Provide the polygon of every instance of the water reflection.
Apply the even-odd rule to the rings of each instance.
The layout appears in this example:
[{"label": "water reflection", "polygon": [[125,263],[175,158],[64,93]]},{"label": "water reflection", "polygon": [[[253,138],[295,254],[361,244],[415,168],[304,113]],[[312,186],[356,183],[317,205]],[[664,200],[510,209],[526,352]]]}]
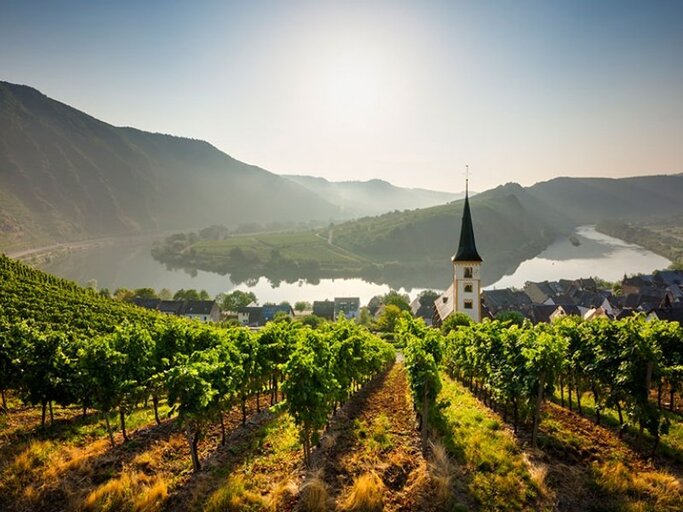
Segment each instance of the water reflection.
[{"label": "water reflection", "polygon": [[[240,277],[241,284],[232,283],[229,276],[197,270],[170,269],[152,259],[150,252],[152,242],[131,241],[77,251],[56,259],[42,266],[43,270],[83,283],[95,278],[99,286],[111,289],[149,287],[159,290],[165,287],[174,291],[183,288],[205,289],[211,296],[236,289],[254,291],[261,302],[274,301],[320,300],[337,296],[358,296],[365,303],[374,295],[386,293],[391,287],[409,292],[412,298],[424,288],[444,289],[452,277],[449,262],[445,260],[442,267],[415,269],[400,275],[385,275],[378,279],[370,278],[331,279],[317,278],[309,282],[297,279],[279,282],[275,288],[265,277]],[[670,261],[640,247],[596,232],[593,227],[586,226],[578,229],[575,236],[580,245],[576,246],[567,238],[560,238],[536,257],[523,262],[500,258],[498,263],[495,255],[485,255],[483,274],[484,284],[495,283],[489,287],[522,287],[525,281],[535,281],[596,276],[609,280],[620,280],[624,273],[647,272],[668,266]]]},{"label": "water reflection", "polygon": [[671,261],[641,247],[598,232],[591,226],[583,226],[578,228],[574,236],[579,245],[575,245],[569,238],[563,238],[558,240],[536,257],[521,263],[514,273],[503,277],[488,288],[523,287],[526,281],[538,281],[564,279],[573,279],[592,276],[597,276],[610,281],[622,280],[624,274],[647,273],[667,267]]}]

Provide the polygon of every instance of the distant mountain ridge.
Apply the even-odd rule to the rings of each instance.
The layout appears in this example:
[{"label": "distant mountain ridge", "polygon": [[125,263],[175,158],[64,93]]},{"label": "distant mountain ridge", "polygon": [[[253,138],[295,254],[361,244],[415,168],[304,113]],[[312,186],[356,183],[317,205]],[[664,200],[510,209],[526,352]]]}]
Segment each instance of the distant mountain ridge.
[{"label": "distant mountain ridge", "polygon": [[227,224],[243,222],[294,221],[339,218],[339,208],[301,186],[266,170],[236,160],[203,141],[113,126],[48,97],[31,87],[0,82],[0,245],[6,246],[23,242],[71,239],[173,229],[190,229],[218,223]]},{"label": "distant mountain ridge", "polygon": [[[478,251],[484,260],[482,268],[483,282],[490,283],[497,281],[502,275],[512,273],[523,260],[537,255],[557,237],[570,235],[577,226],[597,223],[612,219],[639,219],[683,215],[683,201],[675,199],[683,196],[683,174],[626,178],[558,178],[526,187],[512,182],[478,194],[471,199],[471,208]],[[463,202],[459,200],[445,205],[403,212],[392,212],[375,217],[350,221],[332,227],[334,243],[354,254],[380,261],[412,265],[416,273],[427,264],[438,267],[444,281],[450,273],[450,256],[454,254],[457,246]]]},{"label": "distant mountain ridge", "polygon": [[394,210],[399,210],[423,208],[442,204],[463,198],[465,193],[450,193],[418,188],[408,188],[398,187],[386,181],[378,179],[373,179],[365,181],[349,181],[331,182],[324,178],[300,175],[282,175],[286,178],[325,198],[342,209],[345,214],[355,217],[376,215]]}]

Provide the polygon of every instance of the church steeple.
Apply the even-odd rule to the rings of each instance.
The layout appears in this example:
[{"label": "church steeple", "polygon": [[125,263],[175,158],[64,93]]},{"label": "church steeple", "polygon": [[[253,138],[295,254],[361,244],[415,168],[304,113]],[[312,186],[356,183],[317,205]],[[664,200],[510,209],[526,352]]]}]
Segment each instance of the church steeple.
[{"label": "church steeple", "polygon": [[481,262],[482,260],[477,251],[475,241],[469,204],[468,193],[468,179],[466,179],[466,193],[461,228],[459,246],[455,255],[452,259],[453,262],[460,261]]}]

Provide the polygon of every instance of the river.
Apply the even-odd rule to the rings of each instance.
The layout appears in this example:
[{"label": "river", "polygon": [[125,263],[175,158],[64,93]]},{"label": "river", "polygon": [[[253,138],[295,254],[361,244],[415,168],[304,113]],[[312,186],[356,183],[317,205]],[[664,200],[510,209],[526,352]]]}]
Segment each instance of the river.
[{"label": "river", "polygon": [[[287,301],[291,302],[322,300],[345,296],[360,297],[362,303],[367,303],[372,296],[389,292],[389,286],[367,282],[361,279],[322,279],[316,285],[304,282],[283,283],[274,288],[264,277],[254,283],[234,285],[227,276],[201,271],[189,273],[182,270],[169,270],[150,256],[151,241],[143,242],[137,240],[83,249],[55,258],[40,267],[46,271],[82,283],[95,279],[97,286],[111,289],[151,287],[157,290],[167,288],[174,291],[183,288],[205,289],[211,296],[237,289],[253,291],[261,303]],[[577,228],[575,239],[580,245],[576,246],[567,238],[559,239],[536,257],[521,263],[512,275],[505,276],[486,288],[522,287],[525,281],[537,281],[597,276],[612,281],[621,279],[625,273],[649,272],[669,266],[670,261],[640,247],[597,232],[592,226]],[[414,298],[422,288],[400,289]],[[448,284],[448,276],[445,276],[444,287]]]},{"label": "river", "polygon": [[513,274],[504,276],[486,289],[497,289],[513,287],[522,288],[527,281],[538,281],[580,278],[594,276],[610,281],[620,281],[626,274],[647,273],[670,266],[671,261],[637,245],[629,243],[596,231],[594,226],[583,226],[576,229],[573,242],[568,238],[558,239],[539,255],[520,264]]}]

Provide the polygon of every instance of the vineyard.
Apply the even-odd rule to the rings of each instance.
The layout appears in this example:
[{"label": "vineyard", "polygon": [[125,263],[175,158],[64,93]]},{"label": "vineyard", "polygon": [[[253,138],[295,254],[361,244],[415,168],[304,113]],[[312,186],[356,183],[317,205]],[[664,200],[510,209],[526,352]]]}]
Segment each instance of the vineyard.
[{"label": "vineyard", "polygon": [[0,510],[211,510],[680,510],[683,506],[681,479],[683,464],[683,334],[678,324],[634,318],[616,322],[566,318],[550,325],[451,322],[444,333],[406,315],[399,320],[394,339],[402,354],[355,322],[342,320],[313,329],[296,322],[271,322],[259,331],[199,323],[142,310],[0,256]]},{"label": "vineyard", "polygon": [[[593,486],[601,495],[601,503],[592,503],[596,496],[589,491],[578,509],[621,510],[680,510],[683,505],[681,470],[683,466],[683,420],[675,403],[683,381],[683,331],[677,323],[652,321],[636,316],[620,321],[600,320],[585,322],[569,316],[551,324],[517,325],[495,321],[480,324],[456,326],[444,336],[409,318],[402,319],[397,335],[405,345],[406,363],[415,403],[423,425],[430,421],[447,438],[453,437],[442,411],[451,404],[448,400],[437,403],[444,381],[449,385],[451,396],[466,389],[500,418],[518,437],[527,441],[533,454],[539,456],[545,472],[552,461],[561,466],[557,486],[572,475],[568,462],[574,459],[591,474],[577,476],[578,485]],[[586,490],[572,493],[572,500]],[[559,502],[571,499],[555,495]]]}]

